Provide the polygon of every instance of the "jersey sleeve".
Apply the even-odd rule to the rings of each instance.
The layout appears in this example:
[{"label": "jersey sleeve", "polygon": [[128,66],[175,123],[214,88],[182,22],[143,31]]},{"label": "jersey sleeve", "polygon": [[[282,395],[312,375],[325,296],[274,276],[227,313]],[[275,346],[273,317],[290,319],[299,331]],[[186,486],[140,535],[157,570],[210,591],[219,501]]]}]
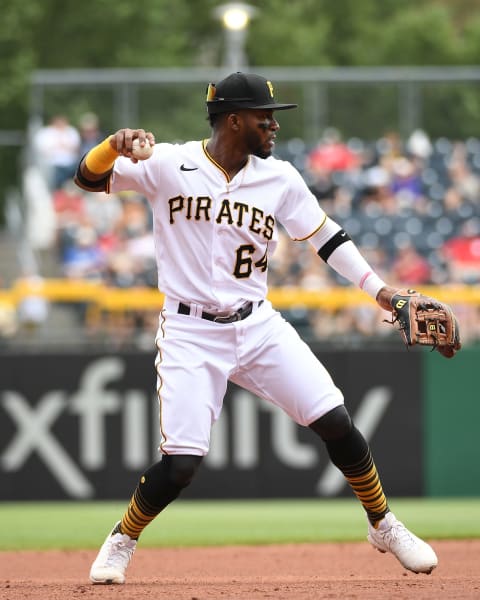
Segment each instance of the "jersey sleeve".
[{"label": "jersey sleeve", "polygon": [[133,163],[129,158],[121,156],[116,159],[110,182],[109,192],[132,191],[138,192],[148,198],[152,197],[159,184],[160,163],[162,156],[168,152],[170,145],[162,143],[154,145],[154,153],[149,159]]},{"label": "jersey sleeve", "polygon": [[278,219],[293,240],[305,240],[318,231],[325,222],[327,217],[325,212],[320,206],[315,196],[311,193],[299,172],[289,162],[283,162],[284,175],[287,179],[283,196],[279,209],[277,213]]}]

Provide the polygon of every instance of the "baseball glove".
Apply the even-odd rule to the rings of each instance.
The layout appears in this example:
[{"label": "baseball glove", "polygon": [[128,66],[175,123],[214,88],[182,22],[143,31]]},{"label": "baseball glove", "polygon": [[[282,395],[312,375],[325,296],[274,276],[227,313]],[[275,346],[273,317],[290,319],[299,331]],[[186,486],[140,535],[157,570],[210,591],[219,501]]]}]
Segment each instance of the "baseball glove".
[{"label": "baseball glove", "polygon": [[459,328],[457,321],[451,309],[448,305],[409,289],[400,289],[395,292],[391,298],[390,303],[392,310],[392,321],[386,321],[392,324],[398,323],[398,329],[406,345],[411,346],[418,344],[432,347],[432,351],[436,350],[447,358],[452,358],[461,347]]}]

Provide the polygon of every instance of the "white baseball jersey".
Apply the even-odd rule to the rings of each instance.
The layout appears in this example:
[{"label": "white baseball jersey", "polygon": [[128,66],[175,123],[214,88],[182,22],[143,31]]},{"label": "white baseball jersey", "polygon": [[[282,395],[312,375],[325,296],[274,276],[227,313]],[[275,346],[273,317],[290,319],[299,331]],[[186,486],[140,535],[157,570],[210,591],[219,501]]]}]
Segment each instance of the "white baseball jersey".
[{"label": "white baseball jersey", "polygon": [[261,159],[252,155],[246,165],[231,181],[225,172],[207,153],[204,142],[194,141],[179,145],[162,143],[155,145],[153,157],[134,165],[129,158],[119,157],[116,161],[109,191],[134,190],[144,195],[150,202],[153,212],[159,289],[168,297],[223,310],[237,306],[246,300],[258,301],[265,298],[267,291],[267,264],[276,247],[278,239],[277,223],[280,222],[293,239],[304,239],[314,232],[324,222],[325,214],[299,174],[290,163],[273,158]]},{"label": "white baseball jersey", "polygon": [[[306,239],[321,226],[326,216],[298,173],[289,163],[272,158],[262,159],[251,155],[246,166],[231,180],[223,169],[208,155],[203,142],[195,141],[183,145],[157,144],[152,158],[135,164],[123,156],[116,160],[109,191],[135,190],[149,199],[153,213],[159,289],[165,294],[165,303],[160,315],[156,343],[157,390],[160,406],[160,449],[163,453],[205,455],[209,449],[211,426],[219,416],[229,380],[280,407],[298,423],[308,425],[343,402],[343,397],[326,370],[293,328],[266,300],[268,260],[277,245],[277,223],[281,223],[293,239]],[[221,323],[207,319],[203,313],[229,312],[242,306],[251,301],[249,316],[235,322]]]}]

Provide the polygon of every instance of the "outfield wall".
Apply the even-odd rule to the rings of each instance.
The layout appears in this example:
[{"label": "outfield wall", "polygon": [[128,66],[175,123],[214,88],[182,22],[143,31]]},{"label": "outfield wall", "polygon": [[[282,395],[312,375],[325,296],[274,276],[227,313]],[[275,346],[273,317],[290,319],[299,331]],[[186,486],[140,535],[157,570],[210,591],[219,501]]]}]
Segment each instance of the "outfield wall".
[{"label": "outfield wall", "polygon": [[[154,355],[128,354],[2,356],[0,379],[0,500],[55,499],[123,499],[129,496],[141,471],[158,458],[158,405],[155,392]],[[480,494],[479,457],[477,429],[480,418],[480,404],[476,397],[475,364],[479,364],[480,350],[466,350],[450,361],[428,351],[406,351],[401,346],[397,351],[341,352],[317,352],[343,392],[354,420],[370,442],[388,496],[464,496]],[[330,465],[323,444],[310,430],[296,426],[281,411],[233,385],[228,390],[222,417],[213,427],[211,449],[191,487],[184,494],[187,498],[328,497],[351,495],[337,469]]]}]

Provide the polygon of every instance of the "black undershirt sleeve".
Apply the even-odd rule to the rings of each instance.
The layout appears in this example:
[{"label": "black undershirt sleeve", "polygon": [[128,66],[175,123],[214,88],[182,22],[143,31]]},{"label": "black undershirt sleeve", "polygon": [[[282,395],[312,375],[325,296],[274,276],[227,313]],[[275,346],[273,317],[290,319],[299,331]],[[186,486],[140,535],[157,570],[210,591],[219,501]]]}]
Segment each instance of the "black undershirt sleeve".
[{"label": "black undershirt sleeve", "polygon": [[110,176],[110,173],[101,179],[94,181],[89,180],[83,176],[80,170],[80,167],[78,167],[76,173],[76,178],[80,184],[89,190],[94,191],[103,191],[107,190],[107,188]]},{"label": "black undershirt sleeve", "polygon": [[95,192],[100,191],[104,191],[108,190],[108,186],[111,173],[111,169],[103,178],[93,181],[88,179],[81,173],[80,166],[85,157],[87,152],[80,161],[75,174],[76,179],[83,187]]}]

